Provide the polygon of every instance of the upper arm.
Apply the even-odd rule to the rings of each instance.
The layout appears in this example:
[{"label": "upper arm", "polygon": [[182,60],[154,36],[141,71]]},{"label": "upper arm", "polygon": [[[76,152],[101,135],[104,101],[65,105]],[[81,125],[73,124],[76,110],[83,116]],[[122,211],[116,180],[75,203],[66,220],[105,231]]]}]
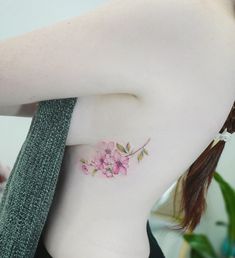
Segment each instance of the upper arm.
[{"label": "upper arm", "polygon": [[133,47],[131,36],[124,26],[120,25],[120,21],[123,17],[127,19],[129,12],[124,12],[125,6],[120,9],[112,5],[108,5],[82,16],[67,20],[8,39],[4,40],[0,43],[0,105],[12,105],[29,103],[43,100],[60,98],[75,97],[85,95],[93,95],[115,93],[136,93],[144,91],[136,78],[136,59],[135,52],[131,51]]},{"label": "upper arm", "polygon": [[[213,38],[213,34],[208,33],[209,29],[203,30],[204,24],[210,27],[212,33],[216,26],[201,18],[202,13],[198,11],[198,7],[192,3],[197,1],[180,1],[174,2],[170,1],[138,0],[110,1],[110,2],[84,15],[65,20],[49,26],[0,42],[0,105],[12,105],[28,103],[50,99],[119,93],[129,93],[140,97],[152,94],[156,88],[163,88],[158,85],[169,85],[175,82],[178,75],[185,77],[185,70],[195,69],[188,60],[194,60],[198,63],[204,62],[205,58],[215,63],[212,57],[217,56],[206,48],[209,38]],[[218,40],[222,41],[221,34],[216,34]],[[214,51],[213,47],[217,46],[216,42],[209,47]],[[187,46],[190,51],[190,58],[188,58]],[[208,51],[208,57],[204,56]],[[198,41],[195,41],[195,34]]]}]

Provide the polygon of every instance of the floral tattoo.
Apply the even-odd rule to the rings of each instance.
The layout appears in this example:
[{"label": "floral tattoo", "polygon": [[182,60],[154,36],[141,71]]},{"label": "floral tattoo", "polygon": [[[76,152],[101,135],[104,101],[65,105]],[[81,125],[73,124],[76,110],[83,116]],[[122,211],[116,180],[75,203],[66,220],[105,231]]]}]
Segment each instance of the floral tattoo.
[{"label": "floral tattoo", "polygon": [[93,159],[90,161],[84,159],[80,159],[82,171],[86,174],[90,174],[94,176],[98,172],[104,175],[109,178],[122,174],[123,175],[127,175],[127,169],[129,166],[129,161],[134,155],[134,154],[138,153],[137,157],[138,163],[143,159],[144,155],[149,155],[145,147],[151,139],[149,138],[145,144],[136,150],[131,149],[130,143],[128,142],[125,147],[117,142],[116,144],[112,141],[108,142],[102,141],[97,144],[98,149],[99,149]]}]

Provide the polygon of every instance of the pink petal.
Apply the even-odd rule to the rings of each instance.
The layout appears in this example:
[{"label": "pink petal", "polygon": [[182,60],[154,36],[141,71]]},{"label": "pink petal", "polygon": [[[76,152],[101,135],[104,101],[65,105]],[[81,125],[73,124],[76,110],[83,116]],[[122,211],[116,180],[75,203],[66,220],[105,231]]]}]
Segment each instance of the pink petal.
[{"label": "pink petal", "polygon": [[119,160],[121,157],[120,153],[116,150],[115,149],[113,156],[115,160]]},{"label": "pink petal", "polygon": [[86,174],[90,173],[88,171],[88,170],[87,166],[84,164],[82,166],[82,171]]},{"label": "pink petal", "polygon": [[120,159],[122,163],[128,163],[129,161],[129,157],[122,156]]},{"label": "pink petal", "polygon": [[118,174],[119,172],[119,168],[116,164],[116,162],[113,167],[113,172],[114,174]]},{"label": "pink petal", "polygon": [[127,174],[127,171],[125,167],[120,167],[119,171],[121,172],[119,173],[126,174]]}]

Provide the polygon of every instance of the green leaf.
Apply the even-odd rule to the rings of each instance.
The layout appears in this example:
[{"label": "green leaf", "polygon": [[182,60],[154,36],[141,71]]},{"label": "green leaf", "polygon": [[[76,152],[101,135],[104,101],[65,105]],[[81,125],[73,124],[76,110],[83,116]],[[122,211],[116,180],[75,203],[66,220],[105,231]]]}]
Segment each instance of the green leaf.
[{"label": "green leaf", "polygon": [[121,144],[117,143],[116,144],[117,149],[124,153],[128,153],[127,152],[123,146]]},{"label": "green leaf", "polygon": [[130,150],[130,145],[129,141],[126,145],[126,148],[129,153]]},{"label": "green leaf", "polygon": [[86,163],[85,159],[81,159],[79,160],[83,163]]},{"label": "green leaf", "polygon": [[146,149],[144,147],[143,151],[147,156],[148,154],[148,153]]},{"label": "green leaf", "polygon": [[138,161],[138,162],[143,159],[143,152],[141,151],[138,155],[137,157]]},{"label": "green leaf", "polygon": [[191,249],[190,256],[190,258],[206,258],[206,257],[197,252],[195,249]]},{"label": "green leaf", "polygon": [[212,245],[206,235],[202,234],[184,234],[184,239],[188,242],[192,249],[194,249],[197,253],[203,257],[205,254],[205,257],[216,258],[218,258],[214,249]]},{"label": "green leaf", "polygon": [[234,242],[235,242],[235,190],[222,178],[223,177],[216,172],[214,174],[214,178],[219,185],[224,200],[225,206],[227,212],[228,220],[228,235],[229,241]]}]

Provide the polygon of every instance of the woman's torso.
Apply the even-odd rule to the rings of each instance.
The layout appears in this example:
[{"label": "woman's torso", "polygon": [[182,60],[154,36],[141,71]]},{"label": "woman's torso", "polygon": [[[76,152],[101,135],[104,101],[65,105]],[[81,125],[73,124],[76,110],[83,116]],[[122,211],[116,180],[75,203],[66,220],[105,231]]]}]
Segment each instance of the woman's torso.
[{"label": "woman's torso", "polygon": [[[142,84],[146,92],[139,100],[129,94],[114,94],[94,96],[79,96],[72,116],[71,125],[67,140],[64,161],[54,200],[45,229],[45,245],[50,252],[67,250],[69,242],[75,253],[79,248],[79,244],[85,236],[88,240],[89,235],[85,235],[87,225],[92,221],[90,231],[98,229],[105,229],[108,219],[115,215],[125,225],[125,218],[128,224],[133,216],[138,213],[136,221],[142,222],[144,226],[151,207],[167,189],[191,164],[207,146],[222,126],[232,106],[235,95],[235,80],[233,70],[235,63],[235,57],[231,43],[235,41],[235,36],[231,36],[228,32],[232,32],[232,28],[227,30],[226,23],[222,30],[214,25],[213,34],[211,28],[195,35],[195,45],[190,41],[182,39],[181,46],[171,46],[176,51],[166,52],[158,58],[162,67],[157,70],[156,83]],[[95,176],[83,173],[81,159],[91,160],[96,150],[95,145],[102,141],[118,143],[124,146],[128,143],[136,150],[147,142],[146,149],[150,155],[145,155],[139,164],[135,155],[126,176],[119,174],[113,178],[99,177],[97,172]],[[98,222],[91,220],[97,218],[104,218]],[[90,234],[91,242],[96,241]],[[213,18],[205,25],[211,24]],[[122,210],[127,211],[124,216]],[[119,221],[118,228],[122,225]],[[100,222],[100,227],[95,227]]]},{"label": "woman's torso", "polygon": [[[76,144],[67,146],[58,184],[46,228],[46,237],[44,241],[47,250],[53,254],[53,250],[65,250],[69,245],[78,250],[88,224],[95,229],[94,224],[90,223],[94,218],[102,218],[102,221],[92,222],[100,224],[97,229],[101,235],[107,220],[115,214],[128,224],[131,216],[138,214],[138,221],[144,225],[147,220],[146,210],[150,212],[151,207],[161,196],[168,187],[188,168],[191,163],[205,148],[219,130],[225,120],[233,102],[232,91],[226,93],[220,92],[212,94],[205,90],[206,100],[201,95],[200,90],[194,91],[193,89],[181,95],[174,95],[175,102],[160,101],[156,95],[156,102],[143,104],[132,99],[117,96],[94,97],[79,98],[74,110],[71,129],[68,139],[68,144]],[[125,146],[129,142],[135,150],[144,145],[150,139],[145,148],[149,152],[144,157],[140,166],[137,162],[137,155],[133,159],[126,176],[121,174],[110,178],[98,173],[94,176],[84,173],[80,159],[92,160],[96,149],[95,144],[102,141],[119,143]],[[94,234],[94,239],[91,235],[91,244],[95,240],[95,233],[91,230]],[[126,224],[119,222],[118,227]],[[122,211],[128,211],[124,217]],[[89,233],[84,239],[89,237]]]}]

